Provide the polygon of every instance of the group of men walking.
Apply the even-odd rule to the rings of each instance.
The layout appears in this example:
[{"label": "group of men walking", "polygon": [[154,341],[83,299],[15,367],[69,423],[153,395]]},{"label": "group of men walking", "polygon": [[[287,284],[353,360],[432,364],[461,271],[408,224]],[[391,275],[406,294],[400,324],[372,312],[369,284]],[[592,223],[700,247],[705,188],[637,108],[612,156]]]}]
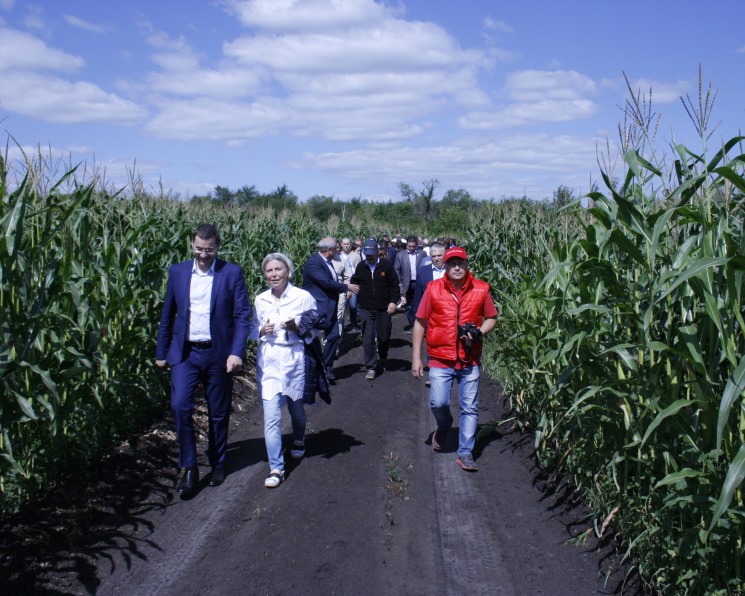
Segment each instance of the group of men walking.
[{"label": "group of men walking", "polygon": [[[422,351],[426,341],[429,368],[430,404],[437,427],[430,437],[434,451],[442,451],[453,423],[450,413],[450,393],[454,381],[459,387],[460,423],[457,463],[466,471],[478,469],[472,457],[478,414],[478,392],[483,336],[495,328],[497,312],[485,282],[475,279],[468,269],[468,256],[463,248],[431,244],[428,255],[418,247],[416,237],[407,238],[406,249],[398,252],[393,260],[380,257],[378,243],[373,237],[365,241],[360,254],[353,250],[349,238],[343,239],[338,254],[336,238],[326,237],[317,242],[316,251],[304,263],[302,288],[313,296],[324,336],[323,363],[330,382],[335,380],[333,364],[338,352],[344,317],[339,311],[340,297],[350,309],[350,326],[361,325],[365,378],[371,382],[385,368],[390,344],[392,317],[399,306],[405,306],[407,321],[404,332],[412,335],[413,350],[411,372],[416,379],[423,379],[425,368]],[[156,365],[171,370],[171,401],[179,447],[179,467],[184,471],[177,489],[183,497],[193,494],[199,477],[193,423],[194,395],[199,382],[204,385],[209,417],[208,458],[212,469],[209,486],[219,486],[224,480],[233,374],[241,369],[251,328],[251,304],[241,267],[218,258],[221,242],[218,230],[212,224],[202,224],[193,232],[191,244],[193,259],[171,266],[157,340]]]}]

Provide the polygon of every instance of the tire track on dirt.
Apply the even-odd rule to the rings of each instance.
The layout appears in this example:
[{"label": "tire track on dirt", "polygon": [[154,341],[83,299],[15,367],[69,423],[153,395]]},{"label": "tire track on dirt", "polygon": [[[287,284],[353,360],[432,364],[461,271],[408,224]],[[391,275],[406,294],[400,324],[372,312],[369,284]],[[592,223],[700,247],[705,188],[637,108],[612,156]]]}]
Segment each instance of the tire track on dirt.
[{"label": "tire track on dirt", "polygon": [[[455,462],[456,454],[449,449],[443,453],[431,452],[431,469],[433,477],[433,489],[442,563],[445,580],[443,594],[458,596],[465,593],[491,595],[495,594],[495,578],[499,578],[498,593],[504,596],[510,596],[518,593],[510,582],[508,569],[502,562],[498,544],[484,520],[484,498],[474,484],[477,474],[468,473],[460,469]],[[456,423],[448,440],[448,445],[457,444],[458,401],[454,391],[450,406]],[[420,435],[425,436],[434,429],[434,422],[428,411],[421,419]],[[429,391],[422,382],[422,402],[428,404]]]},{"label": "tire track on dirt", "polygon": [[[203,488],[189,501],[175,501],[169,508],[169,519],[178,518],[179,523],[165,523],[159,526],[158,542],[162,546],[142,555],[147,564],[133,564],[129,574],[118,574],[112,583],[102,582],[98,592],[105,594],[132,594],[135,589],[137,594],[161,596],[182,591],[173,589],[196,561],[202,559],[209,545],[215,543],[215,536],[227,518],[243,504],[247,484],[260,481],[261,470],[257,466],[230,474],[230,480],[217,489]],[[205,486],[203,477],[201,487]]]}]

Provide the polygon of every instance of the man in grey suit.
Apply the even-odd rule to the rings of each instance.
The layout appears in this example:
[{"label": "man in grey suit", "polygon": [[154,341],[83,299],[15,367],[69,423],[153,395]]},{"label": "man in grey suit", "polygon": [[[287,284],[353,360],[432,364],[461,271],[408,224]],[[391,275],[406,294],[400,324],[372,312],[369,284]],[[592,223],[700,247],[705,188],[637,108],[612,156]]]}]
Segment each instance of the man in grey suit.
[{"label": "man in grey suit", "polygon": [[406,249],[398,252],[395,259],[395,270],[398,276],[400,282],[401,294],[405,299],[406,313],[408,324],[404,328],[405,334],[411,334],[415,320],[414,301],[413,299],[415,290],[417,272],[424,258],[426,257],[426,253],[418,248],[418,241],[416,236],[409,236],[406,241]]}]

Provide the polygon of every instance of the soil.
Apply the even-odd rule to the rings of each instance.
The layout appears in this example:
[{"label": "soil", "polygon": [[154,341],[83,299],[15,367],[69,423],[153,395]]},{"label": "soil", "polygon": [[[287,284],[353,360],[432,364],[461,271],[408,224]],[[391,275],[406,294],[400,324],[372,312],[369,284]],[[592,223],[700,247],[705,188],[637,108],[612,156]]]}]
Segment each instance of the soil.
[{"label": "soil", "polygon": [[[386,371],[372,381],[365,381],[359,334],[344,334],[331,403],[308,407],[307,454],[299,463],[288,458],[287,480],[276,489],[265,489],[263,482],[268,472],[261,418],[252,365],[236,380],[226,480],[220,487],[208,487],[209,468],[200,454],[200,491],[187,501],[178,498],[175,441],[169,413],[145,435],[123,443],[83,478],[74,479],[0,525],[0,591],[4,594],[356,594],[448,595],[467,594],[642,594],[641,581],[625,566],[611,529],[600,540],[593,531],[593,521],[575,490],[536,465],[532,437],[514,428],[508,398],[495,381],[482,377],[480,400],[480,433],[475,455],[480,471],[469,474],[456,465],[457,400],[453,407],[456,423],[443,452],[434,452],[428,438],[434,427],[428,404],[428,389],[410,375],[411,337],[403,334],[404,314],[394,316],[394,333]],[[290,441],[288,415],[283,416],[286,443]]]}]

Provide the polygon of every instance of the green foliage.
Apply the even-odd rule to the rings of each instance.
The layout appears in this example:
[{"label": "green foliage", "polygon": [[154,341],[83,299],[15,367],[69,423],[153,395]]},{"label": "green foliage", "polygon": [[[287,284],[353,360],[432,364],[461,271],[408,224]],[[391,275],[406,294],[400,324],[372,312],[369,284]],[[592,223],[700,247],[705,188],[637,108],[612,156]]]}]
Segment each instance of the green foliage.
[{"label": "green foliage", "polygon": [[492,217],[472,221],[473,270],[493,284],[502,312],[490,366],[509,389],[524,426],[534,430],[540,459],[570,476],[585,492],[598,517],[598,534],[609,522],[624,536],[630,557],[654,591],[698,593],[742,591],[745,522],[741,484],[745,474],[745,423],[743,397],[745,385],[745,326],[742,309],[745,273],[745,243],[743,202],[745,158],[735,152],[745,137],[730,139],[709,160],[679,145],[672,184],[661,168],[632,149],[625,154],[627,174],[618,185],[605,175],[607,191],[588,194],[589,208],[575,201],[558,212],[548,207],[516,205],[493,210]]}]

